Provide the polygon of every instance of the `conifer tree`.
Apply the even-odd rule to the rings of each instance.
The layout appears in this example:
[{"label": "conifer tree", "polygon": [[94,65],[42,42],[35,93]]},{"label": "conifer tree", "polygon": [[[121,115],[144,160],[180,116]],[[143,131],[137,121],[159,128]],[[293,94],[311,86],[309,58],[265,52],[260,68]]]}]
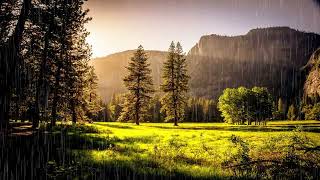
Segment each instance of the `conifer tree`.
[{"label": "conifer tree", "polygon": [[286,109],[284,101],[283,102],[282,98],[279,98],[278,103],[278,111],[281,115],[282,120],[284,118],[286,118]]},{"label": "conifer tree", "polygon": [[174,120],[174,125],[177,126],[179,121],[181,121],[184,116],[184,112],[186,104],[187,99],[186,94],[188,90],[188,85],[189,77],[187,74],[187,68],[185,56],[183,52],[182,47],[178,42],[176,47],[173,41],[169,49],[169,54],[167,60],[164,64],[163,69],[163,76],[162,74],[163,82],[161,88],[164,93],[162,100],[162,111],[166,113],[166,122]]},{"label": "conifer tree", "polygon": [[293,104],[289,106],[288,115],[287,113],[287,118],[290,120],[295,120],[297,118],[297,114],[295,105]]},{"label": "conifer tree", "polygon": [[80,109],[85,101],[84,98],[85,95],[86,81],[85,77],[89,69],[88,64],[91,54],[90,47],[86,42],[86,38],[88,33],[84,25],[92,19],[87,16],[89,11],[83,8],[85,0],[73,1],[61,0],[57,12],[58,16],[56,18],[61,27],[60,30],[58,43],[59,45],[59,54],[57,59],[55,62],[56,69],[54,73],[55,75],[55,82],[53,88],[52,86],[53,91],[52,118],[51,123],[54,127],[57,118],[58,108],[60,105],[68,106],[73,123],[77,123],[77,118],[83,109]]},{"label": "conifer tree", "polygon": [[147,62],[148,58],[142,46],[140,45],[132,58],[127,68],[129,73],[124,79],[124,84],[129,91],[126,95],[124,105],[119,121],[125,121],[134,120],[137,125],[142,121],[144,121],[147,115],[148,111],[149,103],[151,98],[151,94],[154,92],[152,79],[151,74],[150,64]]}]

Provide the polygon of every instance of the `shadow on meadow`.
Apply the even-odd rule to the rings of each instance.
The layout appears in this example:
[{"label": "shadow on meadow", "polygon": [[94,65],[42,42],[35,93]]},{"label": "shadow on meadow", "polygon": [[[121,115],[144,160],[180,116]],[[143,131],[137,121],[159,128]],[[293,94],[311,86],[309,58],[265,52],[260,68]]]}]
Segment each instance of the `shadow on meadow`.
[{"label": "shadow on meadow", "polygon": [[[284,148],[282,144],[288,141],[288,137],[281,137],[272,141],[268,141],[263,149],[258,150],[249,148],[246,143],[237,137],[233,137],[232,141],[235,145],[235,152],[225,164],[217,165],[224,171],[231,171],[231,174],[227,175],[212,173],[206,177],[197,178],[196,171],[181,170],[178,166],[184,166],[188,168],[194,166],[216,167],[211,160],[202,158],[206,150],[206,146],[203,147],[203,151],[199,152],[197,156],[189,156],[184,150],[189,147],[188,141],[180,139],[177,135],[173,135],[168,139],[166,144],[158,144],[158,136],[132,137],[119,138],[109,136],[107,132],[112,133],[106,130],[102,133],[94,127],[70,126],[59,126],[50,132],[41,130],[26,136],[8,135],[3,135],[0,140],[0,175],[1,179],[72,179],[76,178],[81,179],[229,179],[234,171],[233,179],[241,178],[245,177],[246,179],[257,178],[258,172],[265,177],[269,177],[272,175],[282,175],[279,177],[284,177],[280,172],[292,172],[292,177],[297,174],[301,174],[299,167],[313,177],[319,177],[318,170],[319,154],[307,153],[297,148],[314,147],[307,139],[302,138],[290,138],[289,144]],[[148,144],[154,146],[152,150],[141,149],[137,144]],[[275,150],[282,154],[278,157]],[[266,172],[270,174],[262,174]]]},{"label": "shadow on meadow", "polygon": [[[87,135],[76,132],[80,129],[76,127],[71,127],[71,130],[64,127],[57,127],[54,132],[40,131],[27,136],[7,135],[1,135],[0,144],[0,175],[1,179],[72,179],[76,178],[83,179],[172,179],[197,179],[190,175],[170,170],[165,166],[152,158],[143,158],[138,155],[145,151],[133,145],[136,142],[149,143],[153,141],[153,137],[133,138],[124,138],[124,139],[105,137],[100,137],[94,129],[84,129],[80,128],[82,132],[90,132],[91,134]],[[92,160],[92,152],[102,152],[108,150],[124,156],[133,157],[127,160],[99,161]],[[124,146],[120,146],[116,144],[124,144]]]}]

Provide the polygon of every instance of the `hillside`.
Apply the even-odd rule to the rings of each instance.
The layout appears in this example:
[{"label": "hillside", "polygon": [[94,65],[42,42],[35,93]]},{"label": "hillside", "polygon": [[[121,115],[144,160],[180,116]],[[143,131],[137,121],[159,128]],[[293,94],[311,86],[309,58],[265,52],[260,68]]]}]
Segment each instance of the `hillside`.
[{"label": "hillside", "polygon": [[[108,101],[113,94],[121,93],[125,92],[125,88],[122,80],[126,73],[126,67],[131,57],[133,56],[134,50],[125,51],[117,53],[101,58],[94,59],[90,62],[95,68],[96,73],[99,79],[98,86],[99,84],[98,90],[104,101]],[[149,63],[150,61],[152,71],[152,75],[154,80],[155,87],[158,88],[160,83],[161,77],[161,69],[163,62],[166,58],[167,54],[166,52],[158,51],[146,51],[149,58]]]},{"label": "hillside", "polygon": [[291,97],[303,94],[303,88],[304,76],[299,69],[307,64],[308,60],[313,52],[320,46],[320,36],[313,33],[307,33],[294,30],[287,27],[274,27],[272,28],[254,29],[250,31],[245,35],[231,37],[225,36],[213,35],[203,36],[200,40],[190,51],[187,57],[190,69],[191,80],[190,87],[193,95],[212,98],[217,98],[225,88],[243,86],[249,87],[256,86],[265,86],[277,96]]},{"label": "hillside", "polygon": [[[303,86],[306,76],[300,68],[307,64],[309,59],[312,54],[320,45],[320,35],[302,32],[286,27],[272,27],[274,28],[253,29],[244,35],[236,36],[229,36],[209,35],[201,37],[199,42],[188,52],[187,59],[191,78],[190,83],[190,87],[192,95],[200,97],[213,98],[219,97],[225,88],[243,86],[250,88],[254,86],[262,86],[267,87],[276,97],[280,96],[290,98],[295,96],[297,97],[303,95]],[[112,94],[126,92],[121,80],[126,72],[125,67],[134,51],[125,51],[119,53],[113,54],[106,57],[92,60],[91,63],[95,66],[96,72],[99,78],[99,91],[104,100],[109,100]],[[156,51],[147,51],[150,59],[151,66],[156,88],[159,88],[162,64],[166,58],[166,52]]]}]

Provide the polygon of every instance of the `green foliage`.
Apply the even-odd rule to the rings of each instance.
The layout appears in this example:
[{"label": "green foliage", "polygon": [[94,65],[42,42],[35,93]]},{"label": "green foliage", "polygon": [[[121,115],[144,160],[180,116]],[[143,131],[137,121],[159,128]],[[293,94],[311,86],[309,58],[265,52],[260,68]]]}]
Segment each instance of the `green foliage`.
[{"label": "green foliage", "polygon": [[318,103],[316,104],[312,106],[313,105],[308,105],[304,106],[303,111],[305,114],[305,119],[310,120],[320,120],[320,103]]},{"label": "green foliage", "polygon": [[94,69],[92,66],[88,66],[88,70],[86,72],[85,79],[84,83],[85,83],[83,99],[83,104],[82,106],[85,112],[84,112],[86,116],[90,118],[91,119],[96,120],[100,119],[98,117],[100,111],[102,111],[103,107],[102,109],[101,99],[98,95],[97,93],[98,83],[97,84],[98,78],[96,74],[95,75]]},{"label": "green foliage", "polygon": [[[203,98],[189,98],[186,106],[184,111],[185,111],[184,115],[182,119],[187,122],[222,122],[223,120],[221,117],[220,112],[218,111],[216,103],[212,100]],[[112,122],[120,120],[119,117],[121,112],[124,105],[125,98],[124,94],[119,94],[117,95],[113,95],[109,103],[105,105],[106,111],[106,121],[110,121]],[[146,115],[148,122],[165,122],[165,113],[161,111],[162,106],[161,102],[161,98],[160,94],[155,94],[152,98],[149,103],[148,109],[148,113]]]},{"label": "green foliage", "polygon": [[167,61],[164,63],[163,68],[162,76],[163,82],[161,86],[161,90],[165,93],[164,94],[161,101],[162,105],[162,110],[166,115],[165,122],[174,121],[174,125],[177,125],[178,121],[182,121],[185,113],[185,109],[187,98],[188,85],[189,77],[187,74],[187,68],[186,59],[179,41],[176,46],[173,41],[170,46]]},{"label": "green foliage", "polygon": [[161,98],[159,94],[156,94],[152,99],[150,103],[148,112],[149,116],[149,122],[164,122],[165,116],[166,115],[162,112],[161,111],[161,106],[162,108],[161,102]]},{"label": "green foliage", "polygon": [[296,120],[297,116],[297,111],[295,106],[293,105],[295,104],[293,104],[289,106],[289,108],[287,116],[289,120]]},{"label": "green foliage", "polygon": [[122,111],[122,108],[124,107],[120,106],[124,103],[125,99],[125,95],[124,94],[121,94],[117,95],[113,95],[109,103],[107,104],[108,114],[107,120],[110,121],[118,121]]},{"label": "green foliage", "polygon": [[[234,153],[228,158],[229,159],[222,164],[226,166],[232,168],[235,173],[236,176],[238,171],[239,174],[240,172],[239,176],[244,177],[250,176],[252,173],[252,168],[249,166],[245,166],[252,161],[250,155],[249,156],[250,151],[249,144],[242,139],[242,138],[238,136],[232,135],[230,139],[231,142],[233,146],[234,147],[231,147],[236,149]],[[236,166],[238,165],[245,165],[243,166]]]},{"label": "green foliage", "polygon": [[279,98],[278,103],[278,108],[277,113],[279,116],[278,120],[279,118],[279,120],[281,119],[285,119],[286,117],[286,107],[284,102],[282,98]]},{"label": "green foliage", "polygon": [[[97,113],[101,110],[99,97],[96,94],[96,83],[97,79],[93,69],[88,64],[91,54],[91,49],[86,39],[89,34],[84,26],[92,19],[88,17],[88,11],[84,7],[85,0],[71,1],[64,0],[52,1],[38,1],[24,0],[16,4],[16,9],[23,7],[28,9],[15,10],[15,21],[19,19],[19,23],[11,23],[9,29],[1,30],[1,34],[5,31],[11,32],[20,23],[19,27],[20,39],[18,51],[19,57],[16,81],[19,85],[16,89],[10,89],[13,95],[10,102],[11,108],[10,116],[14,119],[27,119],[33,122],[33,126],[37,128],[40,120],[45,121],[51,120],[52,126],[54,126],[57,120],[65,119],[69,120],[71,118],[75,123],[79,120],[85,121],[89,119],[95,119]],[[19,18],[21,12],[21,18]]]},{"label": "green foliage", "polygon": [[225,162],[225,166],[231,169],[235,177],[246,177],[256,179],[296,179],[300,177],[303,177],[307,179],[313,179],[318,176],[315,172],[319,168],[320,158],[319,146],[316,145],[311,139],[306,136],[307,135],[298,129],[289,135],[281,135],[277,137],[267,139],[263,145],[256,148],[248,148],[248,144],[244,143],[241,139],[236,141],[232,141],[233,144],[237,143],[239,147],[233,155]]},{"label": "green foliage", "polygon": [[148,58],[142,46],[140,45],[131,60],[127,69],[129,73],[124,79],[124,84],[129,92],[125,96],[125,100],[122,111],[120,118],[119,116],[119,121],[130,121],[134,120],[137,125],[139,125],[139,122],[147,120],[148,108],[151,97],[150,94],[154,92],[151,74],[151,69],[149,68],[150,64],[147,62]]},{"label": "green foliage", "polygon": [[221,122],[222,120],[220,113],[217,108],[217,104],[214,100],[202,98],[197,98],[193,97],[188,99],[187,106],[185,112],[185,116],[184,118],[186,122]]},{"label": "green foliage", "polygon": [[222,114],[226,122],[234,124],[235,123],[244,124],[247,120],[250,125],[252,121],[261,122],[272,116],[273,108],[272,102],[272,98],[266,88],[255,87],[251,90],[243,87],[238,87],[240,88],[234,89],[226,88],[223,93],[219,98],[218,107]]},{"label": "green foliage", "polygon": [[100,133],[99,129],[95,126],[90,125],[76,124],[59,124],[54,127],[53,127],[52,131],[55,132],[65,131],[73,133],[77,133],[81,134],[82,133]]}]

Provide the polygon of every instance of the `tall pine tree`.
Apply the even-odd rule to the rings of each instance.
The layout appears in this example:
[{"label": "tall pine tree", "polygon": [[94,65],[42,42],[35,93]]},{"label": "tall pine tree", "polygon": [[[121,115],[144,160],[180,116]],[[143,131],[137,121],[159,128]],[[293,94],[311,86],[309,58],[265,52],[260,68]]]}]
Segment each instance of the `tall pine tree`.
[{"label": "tall pine tree", "polygon": [[53,88],[52,113],[51,111],[52,118],[51,123],[54,127],[56,121],[59,107],[63,106],[68,108],[73,123],[76,123],[79,115],[83,118],[83,106],[85,93],[86,77],[87,72],[89,69],[88,64],[91,54],[90,47],[86,42],[86,38],[88,33],[84,25],[92,19],[88,17],[88,10],[83,8],[85,0],[72,1],[66,0],[61,0],[57,12],[58,16],[56,18],[61,27],[59,35],[59,54],[55,64],[56,68],[55,73],[55,81]]},{"label": "tall pine tree", "polygon": [[183,120],[185,107],[186,106],[188,87],[189,76],[187,74],[187,66],[185,56],[183,52],[181,44],[178,42],[176,47],[173,41],[169,49],[169,53],[168,58],[163,67],[163,73],[162,77],[163,79],[163,83],[161,86],[162,91],[165,93],[162,99],[162,111],[166,113],[166,121],[174,121],[174,125],[177,126],[179,121]]},{"label": "tall pine tree", "polygon": [[134,120],[137,125],[142,121],[144,121],[147,115],[148,111],[148,107],[151,97],[151,95],[154,91],[151,73],[150,65],[147,61],[148,59],[146,54],[142,46],[140,45],[132,58],[127,69],[129,73],[124,79],[124,84],[127,88],[129,92],[126,94],[124,106],[123,110],[120,117],[119,121],[125,121]]}]

